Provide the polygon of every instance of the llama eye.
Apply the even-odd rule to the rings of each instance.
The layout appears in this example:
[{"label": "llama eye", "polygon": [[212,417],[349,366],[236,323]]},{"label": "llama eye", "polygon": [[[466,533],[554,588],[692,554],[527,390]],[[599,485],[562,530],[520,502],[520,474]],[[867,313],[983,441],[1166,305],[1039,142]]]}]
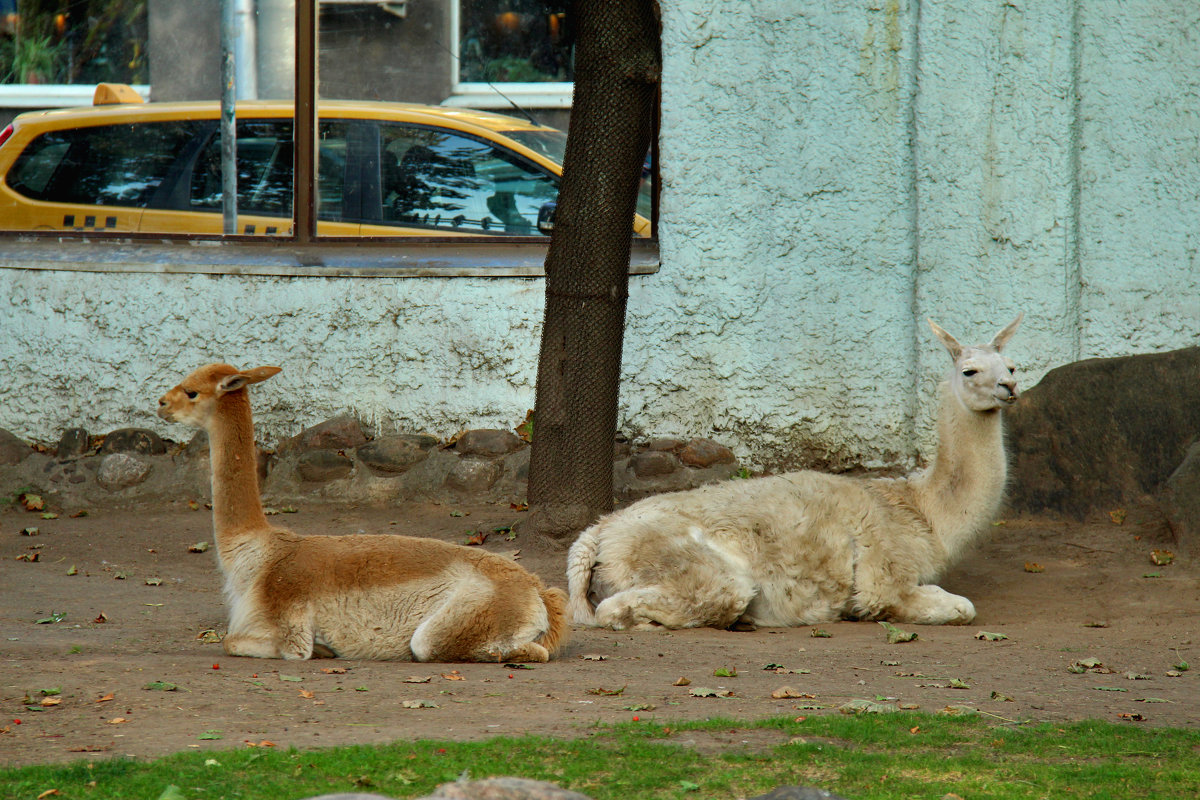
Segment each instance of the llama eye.
[{"label": "llama eye", "polygon": [[199,394],[195,391],[186,391],[185,393],[188,398],[194,400]]},{"label": "llama eye", "polygon": [[969,377],[973,376],[977,374],[977,370],[973,369],[966,369],[961,372],[965,377]]}]

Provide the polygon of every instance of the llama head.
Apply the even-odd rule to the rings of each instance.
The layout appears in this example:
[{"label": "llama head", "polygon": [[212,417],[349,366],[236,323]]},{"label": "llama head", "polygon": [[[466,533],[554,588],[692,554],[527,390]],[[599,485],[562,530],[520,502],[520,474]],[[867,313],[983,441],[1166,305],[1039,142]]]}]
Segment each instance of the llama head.
[{"label": "llama head", "polygon": [[209,364],[194,371],[163,396],[158,403],[158,415],[168,421],[181,423],[204,429],[213,417],[219,400],[223,396],[244,389],[247,385],[263,381],[279,373],[282,369],[271,365],[244,370],[225,364]]},{"label": "llama head", "polygon": [[964,346],[930,319],[929,323],[933,331],[948,351],[954,363],[954,369],[949,379],[953,393],[966,408],[979,412],[989,412],[1015,402],[1019,394],[1015,377],[1015,363],[1001,352],[1016,330],[1023,317],[1023,312],[994,336],[987,345]]}]

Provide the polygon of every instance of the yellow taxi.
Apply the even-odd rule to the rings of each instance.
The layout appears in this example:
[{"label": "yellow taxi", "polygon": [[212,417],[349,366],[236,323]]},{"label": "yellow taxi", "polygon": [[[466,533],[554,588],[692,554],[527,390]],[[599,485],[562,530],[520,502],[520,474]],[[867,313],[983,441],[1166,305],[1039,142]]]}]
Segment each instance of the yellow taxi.
[{"label": "yellow taxi", "polygon": [[[535,236],[548,234],[559,187],[566,136],[562,131],[503,115],[466,109],[384,102],[322,101],[318,114],[318,234],[328,236]],[[0,133],[0,230],[83,231],[219,234],[223,229],[219,103],[213,102],[143,103],[130,87],[101,84],[92,107],[23,113]],[[293,193],[293,107],[288,101],[251,101],[236,105],[237,159],[237,231],[250,235],[289,235]],[[650,192],[647,178],[640,191],[634,235],[649,236]]]}]

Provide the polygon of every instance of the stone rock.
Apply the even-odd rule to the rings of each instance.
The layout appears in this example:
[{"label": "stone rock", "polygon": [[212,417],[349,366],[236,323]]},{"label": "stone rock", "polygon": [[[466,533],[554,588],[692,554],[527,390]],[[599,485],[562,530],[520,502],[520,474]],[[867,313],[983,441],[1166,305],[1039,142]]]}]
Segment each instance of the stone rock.
[{"label": "stone rock", "polygon": [[208,455],[209,450],[209,441],[207,431],[199,429],[189,441],[184,450],[185,454],[188,458]]},{"label": "stone rock", "polygon": [[736,462],[736,458],[730,449],[711,440],[698,438],[688,442],[679,455],[680,459],[684,465],[695,468],[705,469],[718,464],[731,464]]},{"label": "stone rock", "polygon": [[1007,414],[1010,466],[1009,504],[1017,511],[1057,510],[1080,516],[1157,494],[1184,459],[1187,448],[1200,434],[1200,346],[1163,353],[1087,360],[1052,369],[1037,385],[1029,389]]},{"label": "stone rock", "polygon": [[122,452],[109,454],[102,458],[97,478],[99,484],[110,491],[115,491],[138,484],[145,480],[151,470],[151,464],[137,456]]},{"label": "stone rock", "polygon": [[34,451],[31,446],[7,430],[0,429],[0,465],[14,465],[19,463]]},{"label": "stone rock", "polygon": [[634,455],[630,461],[630,467],[636,476],[643,479],[671,474],[680,468],[680,461],[672,453],[665,451],[646,451]]},{"label": "stone rock", "polygon": [[502,466],[497,462],[485,459],[465,457],[460,459],[451,469],[446,478],[446,485],[453,490],[469,494],[487,492],[501,476]]},{"label": "stone rock", "polygon": [[499,777],[476,781],[463,780],[438,786],[433,793],[417,800],[591,800],[588,796],[545,782],[511,777]]},{"label": "stone rock", "polygon": [[61,436],[56,451],[58,459],[62,459],[81,456],[90,449],[90,438],[88,432],[81,428],[71,428],[64,431]]},{"label": "stone rock", "polygon": [[522,441],[515,433],[506,430],[488,429],[469,430],[461,435],[455,444],[455,448],[460,454],[490,457],[501,456],[519,449],[522,445]]},{"label": "stone rock", "polygon": [[1180,550],[1191,552],[1195,550],[1196,542],[1200,540],[1200,440],[1196,440],[1189,448],[1183,461],[1167,480],[1159,497],[1159,505],[1166,518]]},{"label": "stone rock", "polygon": [[158,455],[166,452],[165,444],[158,434],[148,429],[136,428],[126,428],[113,431],[107,435],[99,451],[101,455],[120,453],[133,453],[145,455]]},{"label": "stone rock", "polygon": [[316,483],[323,483],[344,477],[352,471],[353,463],[350,459],[334,450],[322,449],[304,451],[297,459],[297,472],[303,480]]},{"label": "stone rock", "polygon": [[663,451],[677,454],[685,448],[685,443],[682,439],[665,437],[661,438],[652,439],[647,448],[652,451]]},{"label": "stone rock", "polygon": [[414,464],[427,458],[430,450],[438,441],[432,437],[400,434],[381,437],[358,448],[356,452],[356,459],[375,470],[387,473],[402,473]]},{"label": "stone rock", "polygon": [[277,449],[280,454],[310,450],[345,450],[359,447],[368,441],[359,420],[347,413],[305,429],[298,435],[279,442]]},{"label": "stone rock", "polygon": [[826,790],[809,787],[795,786],[782,786],[764,794],[749,798],[749,800],[846,800],[846,798],[832,793]]}]

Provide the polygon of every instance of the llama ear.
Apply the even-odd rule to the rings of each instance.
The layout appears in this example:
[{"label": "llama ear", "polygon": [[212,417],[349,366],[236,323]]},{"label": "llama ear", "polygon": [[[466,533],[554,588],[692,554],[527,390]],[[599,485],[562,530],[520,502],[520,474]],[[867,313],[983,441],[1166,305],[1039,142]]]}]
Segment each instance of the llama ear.
[{"label": "llama ear", "polygon": [[952,359],[957,361],[963,350],[962,345],[951,335],[931,320],[927,318],[928,323],[935,334],[939,339],[950,354]]},{"label": "llama ear", "polygon": [[1023,318],[1023,312],[1020,312],[1016,318],[995,335],[991,343],[998,351],[1003,349],[1016,331],[1019,324]]},{"label": "llama ear", "polygon": [[251,384],[261,382],[282,371],[280,367],[265,366],[246,370],[225,377],[216,385],[216,392],[218,396],[235,391]]},{"label": "llama ear", "polygon": [[264,366],[241,371],[247,378],[247,383],[258,383],[266,380],[282,371],[281,367],[271,366]]}]

